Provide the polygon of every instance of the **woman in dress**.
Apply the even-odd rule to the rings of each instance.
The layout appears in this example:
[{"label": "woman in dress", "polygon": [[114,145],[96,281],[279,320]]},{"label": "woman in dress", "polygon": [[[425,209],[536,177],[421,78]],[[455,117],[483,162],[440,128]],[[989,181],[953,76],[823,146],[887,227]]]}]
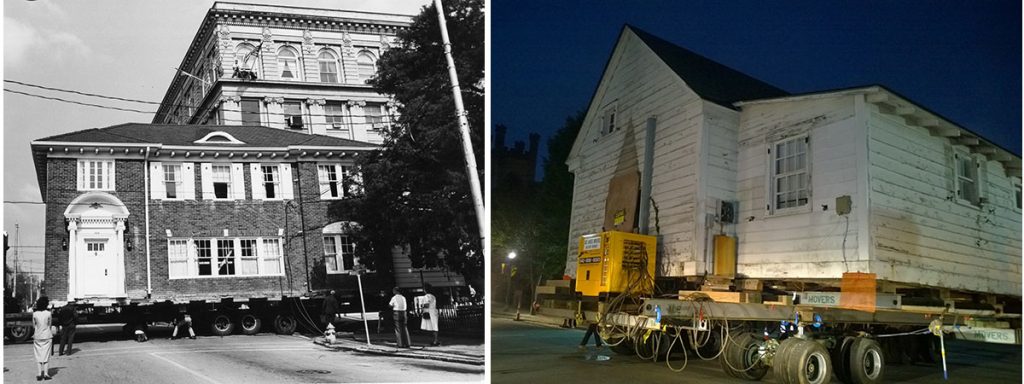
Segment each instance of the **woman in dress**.
[{"label": "woman in dress", "polygon": [[425,331],[429,331],[433,333],[433,339],[432,346],[439,346],[440,344],[438,338],[438,322],[438,312],[436,304],[436,297],[430,293],[432,286],[425,283],[423,287],[425,294],[418,300],[421,307],[421,330]]},{"label": "woman in dress", "polygon": [[39,374],[36,381],[52,379],[48,374],[48,361],[52,351],[52,340],[54,336],[51,329],[52,321],[52,313],[48,310],[49,302],[48,297],[44,296],[38,299],[33,313],[34,338],[34,355],[38,364]]}]

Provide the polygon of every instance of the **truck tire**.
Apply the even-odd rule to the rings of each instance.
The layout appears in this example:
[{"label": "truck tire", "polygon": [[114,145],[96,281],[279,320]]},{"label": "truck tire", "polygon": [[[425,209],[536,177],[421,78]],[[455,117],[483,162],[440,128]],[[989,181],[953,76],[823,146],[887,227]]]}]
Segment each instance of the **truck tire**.
[{"label": "truck tire", "polygon": [[790,351],[794,345],[800,342],[801,340],[794,337],[791,337],[780,342],[772,359],[772,371],[776,381],[781,384],[789,384],[789,377],[786,371],[787,363],[789,360]]},{"label": "truck tire", "polygon": [[253,314],[249,313],[246,313],[241,315],[239,322],[242,334],[247,335],[253,335],[259,333],[261,329],[262,324],[261,319]]},{"label": "truck tire", "polygon": [[761,363],[759,353],[758,354],[761,343],[753,333],[747,332],[742,332],[730,337],[730,340],[726,343],[725,350],[719,358],[719,361],[724,371],[730,376],[742,379],[756,381],[764,377],[768,371],[768,367]]},{"label": "truck tire", "polygon": [[228,315],[218,313],[213,316],[211,320],[210,328],[213,335],[220,336],[227,336],[233,333],[235,326],[234,321],[233,323]]},{"label": "truck tire", "polygon": [[826,384],[830,383],[833,371],[832,363],[827,350],[824,346],[814,341],[798,339],[798,342],[792,345],[788,351],[787,361],[783,363],[786,372],[787,382],[793,384]]},{"label": "truck tire", "polygon": [[32,332],[32,327],[26,326],[20,326],[16,325],[8,328],[8,334],[11,340],[15,343],[20,343],[24,342],[30,338]]},{"label": "truck tire", "polygon": [[849,375],[849,379],[843,382],[854,384],[873,384],[882,382],[885,369],[885,361],[884,354],[878,342],[873,339],[863,337],[859,337],[854,340],[849,349],[849,357],[848,361]]},{"label": "truck tire", "polygon": [[282,314],[276,316],[273,324],[275,332],[279,334],[286,335],[291,335],[295,330],[297,326],[297,322],[293,316],[289,314]]},{"label": "truck tire", "polygon": [[839,337],[835,346],[830,352],[834,371],[836,376],[842,383],[850,383],[849,369],[850,353],[851,345],[856,338],[848,336],[844,337]]}]

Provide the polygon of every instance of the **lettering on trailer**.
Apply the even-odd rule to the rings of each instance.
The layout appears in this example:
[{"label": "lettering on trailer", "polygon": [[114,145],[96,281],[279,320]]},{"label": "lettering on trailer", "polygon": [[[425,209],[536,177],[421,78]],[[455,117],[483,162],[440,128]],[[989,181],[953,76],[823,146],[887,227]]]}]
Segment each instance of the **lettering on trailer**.
[{"label": "lettering on trailer", "polygon": [[623,245],[623,253],[622,264],[623,268],[632,269],[638,269],[642,267],[646,261],[647,255],[645,244],[644,242],[632,240],[624,240]]},{"label": "lettering on trailer", "polygon": [[831,306],[838,305],[840,296],[838,293],[801,293],[800,296],[801,299],[800,304],[811,304]]},{"label": "lettering on trailer", "polygon": [[583,251],[597,250],[601,248],[601,237],[594,235],[589,236],[584,236],[584,242]]},{"label": "lettering on trailer", "polygon": [[[965,340],[991,343],[1008,344],[1020,344],[1016,330],[1008,329],[987,329],[975,328],[959,327],[953,329],[956,336]],[[947,330],[952,327],[946,327]]]}]

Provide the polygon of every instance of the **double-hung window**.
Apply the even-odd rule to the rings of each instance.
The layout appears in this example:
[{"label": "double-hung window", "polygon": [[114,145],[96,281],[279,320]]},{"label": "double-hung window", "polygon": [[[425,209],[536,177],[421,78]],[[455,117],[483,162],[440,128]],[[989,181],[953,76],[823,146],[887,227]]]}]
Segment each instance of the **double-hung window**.
[{"label": "double-hung window", "polygon": [[83,191],[95,190],[110,191],[114,190],[115,160],[78,160],[78,174],[77,178],[78,182],[78,190]]},{"label": "double-hung window", "polygon": [[280,276],[283,270],[282,243],[279,237],[260,238],[223,237],[222,238],[186,239],[168,239],[168,278],[259,276]]},{"label": "double-hung window", "polygon": [[280,198],[280,187],[281,181],[279,167],[275,165],[266,166],[261,166],[263,180],[264,196],[268,199]]},{"label": "double-hung window", "polygon": [[376,56],[368,50],[364,49],[358,53],[356,58],[358,79],[359,79],[359,84],[364,84],[376,74]]},{"label": "double-hung window", "polygon": [[958,201],[974,205],[980,205],[980,200],[978,169],[979,167],[978,162],[968,153],[961,151],[957,151],[954,155],[955,168],[956,172],[956,193]]},{"label": "double-hung window", "polygon": [[283,111],[284,113],[286,126],[291,129],[303,129],[302,106],[299,101],[287,101],[283,103]]},{"label": "double-hung window", "polygon": [[770,192],[771,196],[769,210],[773,212],[800,207],[808,205],[810,197],[810,177],[808,156],[809,152],[809,137],[801,136],[777,142],[769,149],[769,156],[771,160],[771,181]]},{"label": "double-hung window", "polygon": [[293,191],[291,165],[287,163],[250,163],[250,172],[252,195],[252,199],[257,200],[272,200],[293,199]]},{"label": "double-hung window", "polygon": [[332,52],[324,49],[318,56],[318,61],[320,77],[320,82],[331,83],[338,83],[338,69],[337,60]]},{"label": "double-hung window", "polygon": [[212,173],[212,183],[214,198],[217,199],[230,199],[232,196],[232,188],[231,165],[212,165],[211,169]]},{"label": "double-hung window", "polygon": [[242,99],[240,102],[242,125],[245,126],[257,126],[261,125],[260,105],[261,101],[257,99]]},{"label": "double-hung window", "polygon": [[168,241],[168,258],[169,264],[168,275],[170,278],[185,277],[189,275],[188,245],[188,241],[184,239],[176,239]]},{"label": "double-hung window", "polygon": [[235,239],[216,239],[217,251],[217,275],[222,276],[236,275],[235,266],[235,257],[236,255],[234,247],[235,243]]},{"label": "double-hung window", "polygon": [[343,137],[351,139],[350,130],[345,121],[345,108],[344,104],[337,102],[327,102],[325,106],[325,112],[326,122],[329,129],[342,131]]},{"label": "double-hung window", "polygon": [[318,178],[320,197],[322,199],[341,199],[344,195],[342,184],[342,179],[343,171],[340,164],[320,164],[318,167]]},{"label": "double-hung window", "polygon": [[354,255],[354,244],[349,236],[340,234],[325,234],[323,238],[324,252],[324,259],[328,273],[339,273],[351,271],[358,262]]},{"label": "double-hung window", "polygon": [[163,164],[164,182],[164,186],[167,199],[176,199],[181,197],[182,185],[183,187],[181,164]]},{"label": "double-hung window", "polygon": [[363,108],[365,122],[367,123],[367,129],[374,131],[380,130],[383,126],[382,104],[366,104]]}]

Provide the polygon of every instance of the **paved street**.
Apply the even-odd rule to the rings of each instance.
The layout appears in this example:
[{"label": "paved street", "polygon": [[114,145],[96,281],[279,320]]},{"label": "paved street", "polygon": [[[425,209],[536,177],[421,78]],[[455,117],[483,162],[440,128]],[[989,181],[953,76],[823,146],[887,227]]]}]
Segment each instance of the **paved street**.
[{"label": "paved street", "polygon": [[[162,338],[140,343],[128,340],[104,341],[101,337],[75,344],[75,352],[69,356],[53,356],[50,362],[51,382],[176,384],[185,383],[298,383],[359,382],[432,382],[479,381],[483,379],[483,367],[421,359],[374,355],[324,348],[304,337],[261,334],[256,336],[200,337],[196,340],[182,339],[172,341]],[[4,383],[36,382],[31,343],[4,345]]]},{"label": "paved street", "polygon": [[[491,370],[493,383],[559,383],[580,382],[584,383],[651,382],[677,382],[723,383],[742,382],[723,373],[717,361],[704,361],[691,354],[685,370],[679,373],[673,372],[662,362],[654,363],[631,356],[618,355],[605,348],[594,354],[591,340],[589,353],[579,353],[576,347],[585,332],[526,322],[515,322],[497,313],[492,319],[492,345]],[[886,374],[886,383],[1019,383],[1021,372],[1021,347],[954,341],[946,343],[950,372],[948,381],[943,381],[941,365],[910,365],[888,366]],[[770,372],[762,382],[777,383]],[[683,364],[681,359],[672,362],[676,369]]]}]

